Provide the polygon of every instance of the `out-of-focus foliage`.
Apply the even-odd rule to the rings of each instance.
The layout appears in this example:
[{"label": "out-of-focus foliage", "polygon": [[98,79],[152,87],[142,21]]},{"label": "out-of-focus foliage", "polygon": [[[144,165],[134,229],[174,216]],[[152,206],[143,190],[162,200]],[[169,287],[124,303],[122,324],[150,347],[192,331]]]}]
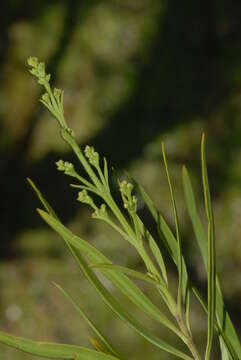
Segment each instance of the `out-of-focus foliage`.
[{"label": "out-of-focus foliage", "polygon": [[[158,0],[50,1],[43,0],[31,2],[10,0],[1,2],[0,65],[0,153],[1,174],[0,181],[1,203],[1,271],[0,326],[16,333],[40,339],[73,339],[83,344],[86,338],[84,324],[74,323],[75,316],[64,301],[49,284],[61,273],[70,287],[79,287],[79,278],[70,285],[70,280],[75,272],[74,264],[70,275],[66,262],[72,263],[60,246],[56,236],[44,228],[34,212],[37,202],[25,182],[26,175],[32,177],[72,228],[126,266],[137,263],[136,255],[125,251],[125,245],[111,233],[105,236],[107,229],[99,224],[94,227],[87,213],[77,204],[73,206],[74,192],[68,188],[64,179],[59,178],[51,163],[64,156],[69,159],[68,149],[55,139],[56,125],[40,106],[36,108],[36,100],[39,96],[38,88],[26,72],[26,57],[35,54],[49,64],[48,72],[53,73],[56,85],[65,89],[65,114],[83,146],[87,141],[108,157],[117,170],[124,167],[144,185],[171,224],[173,220],[169,208],[169,200],[161,159],[161,140],[165,140],[170,165],[177,189],[181,187],[181,162],[191,163],[192,176],[196,179],[195,190],[199,189],[199,145],[201,131],[205,129],[208,139],[208,163],[217,232],[218,268],[230,311],[236,324],[240,324],[241,277],[240,272],[241,257],[240,232],[241,196],[241,47],[240,3],[222,1],[211,3],[207,1],[162,1]],[[115,321],[88,291],[83,279],[83,305],[99,314],[99,322],[105,321],[106,333],[111,327],[111,336],[121,338],[132,356],[132,345],[144,356],[148,349],[124,326],[117,329]],[[182,229],[186,253],[196,281],[203,282],[203,270],[194,244],[192,230],[184,209],[182,194],[180,190],[177,194],[178,210],[184,222]],[[1,347],[3,360],[32,358]],[[204,335],[205,325],[198,308],[195,314],[197,332]]]}]

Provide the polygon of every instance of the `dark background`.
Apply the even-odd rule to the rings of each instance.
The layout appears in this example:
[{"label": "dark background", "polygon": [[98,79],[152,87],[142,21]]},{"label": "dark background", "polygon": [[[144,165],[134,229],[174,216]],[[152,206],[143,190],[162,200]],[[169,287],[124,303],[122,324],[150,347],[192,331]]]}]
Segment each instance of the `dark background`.
[{"label": "dark background", "polygon": [[[241,270],[241,243],[240,239],[241,209],[241,3],[237,1],[162,1],[158,0],[50,1],[9,1],[0,2],[0,156],[1,270],[0,323],[2,327],[26,336],[64,341],[83,342],[88,330],[76,320],[58,293],[49,284],[55,279],[68,283],[73,279],[73,291],[78,288],[76,270],[60,241],[41,221],[35,212],[38,202],[24,179],[29,176],[36,182],[63,220],[80,234],[121,262],[121,251],[125,251],[125,264],[141,266],[135,254],[120,242],[107,240],[109,229],[88,219],[90,214],[75,201],[76,195],[68,186],[68,180],[56,171],[54,163],[60,158],[73,160],[68,148],[61,142],[56,123],[38,101],[41,89],[27,72],[26,60],[31,54],[44,61],[55,85],[65,90],[65,114],[81,145],[90,144],[107,157],[116,170],[126,169],[145,185],[172,226],[173,222],[166,181],[161,164],[160,142],[164,139],[175,185],[186,255],[194,280],[205,289],[205,277],[184,206],[181,181],[181,164],[186,163],[191,171],[202,215],[203,207],[200,173],[200,139],[202,131],[206,131],[209,174],[216,221],[218,267],[228,307],[240,332]],[[111,325],[115,328],[131,357],[151,350],[118,322],[112,324],[112,316],[107,314],[96,317],[100,323],[103,319],[107,334]],[[197,336],[204,337],[206,329],[199,307],[194,303],[193,320]],[[32,359],[32,357],[3,348],[4,359]],[[98,306],[83,289],[82,300],[90,310]],[[53,309],[55,314],[50,320]],[[67,311],[68,317],[62,317]]]}]

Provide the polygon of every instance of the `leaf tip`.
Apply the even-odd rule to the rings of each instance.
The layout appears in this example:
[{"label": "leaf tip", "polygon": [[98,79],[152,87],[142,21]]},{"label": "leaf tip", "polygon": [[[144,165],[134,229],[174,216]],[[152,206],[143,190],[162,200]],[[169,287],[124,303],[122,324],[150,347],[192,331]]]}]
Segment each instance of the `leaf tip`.
[{"label": "leaf tip", "polygon": [[183,164],[182,167],[182,174],[185,175],[187,174],[187,170],[186,165]]},{"label": "leaf tip", "polygon": [[206,138],[205,132],[202,132],[201,141],[202,146],[204,146],[205,142],[205,136]]},{"label": "leaf tip", "polygon": [[29,185],[33,188],[34,188],[34,182],[30,179],[32,178],[26,177],[26,180]]},{"label": "leaf tip", "polygon": [[43,210],[39,208],[36,208],[36,210],[41,217],[44,217],[46,214],[47,213]]}]

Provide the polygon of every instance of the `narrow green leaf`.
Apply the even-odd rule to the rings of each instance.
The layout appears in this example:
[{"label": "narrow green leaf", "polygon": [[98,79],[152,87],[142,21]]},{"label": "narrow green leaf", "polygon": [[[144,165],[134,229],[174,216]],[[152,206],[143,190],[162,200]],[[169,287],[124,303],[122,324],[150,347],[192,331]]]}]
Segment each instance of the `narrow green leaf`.
[{"label": "narrow green leaf", "polygon": [[[231,359],[234,360],[239,360],[240,358],[235,351],[230,340],[226,335],[226,334],[223,329],[217,321],[215,321],[215,326],[217,333],[218,331],[219,339],[220,337],[223,341],[222,343],[226,348],[226,349],[229,354]],[[204,301],[198,291],[195,287],[192,287],[192,290],[195,296],[202,307],[206,314],[208,314],[208,310],[206,305]]]},{"label": "narrow green leaf", "polygon": [[[111,264],[99,264],[97,265],[92,265],[91,267],[99,269],[103,272],[106,268],[107,269],[111,271],[120,273],[125,274],[130,277],[145,281],[145,282],[149,283],[157,288],[158,291],[162,296],[166,304],[168,304],[170,310],[171,306],[174,312],[176,308],[173,299],[170,298],[170,295],[168,289],[163,281],[160,277],[161,276],[151,273],[144,274],[135,270],[125,267],[117,265]],[[162,319],[166,323],[162,323],[166,326],[180,337],[182,338],[182,336],[178,329],[165,317],[164,319],[162,314]],[[126,286],[124,284],[123,289],[125,293],[125,288]]]},{"label": "narrow green leaf", "polygon": [[[175,222],[176,231],[176,235],[178,247],[178,261],[177,263],[179,276],[178,289],[178,304],[179,310],[181,310],[182,296],[183,282],[182,284],[183,278],[182,255],[181,236],[180,238],[179,222],[177,212],[176,203],[172,184],[169,172],[165,150],[164,143],[162,143],[162,152],[165,168],[166,173],[169,187],[171,198],[172,203]],[[185,302],[185,297],[184,300]]]},{"label": "narrow green leaf", "polygon": [[[187,205],[188,212],[191,219],[195,235],[202,255],[206,270],[208,266],[208,259],[207,250],[208,246],[207,239],[201,220],[196,208],[196,202],[191,182],[190,177],[186,168],[184,166],[183,173],[183,179],[185,195],[185,198]],[[218,277],[216,274],[216,313],[217,319],[225,335],[225,336],[232,345],[233,351],[236,352],[236,358],[241,358],[241,349],[240,342],[229,315],[226,311],[220,286]],[[224,340],[224,341],[226,345],[226,341]]]},{"label": "narrow green leaf", "polygon": [[163,277],[166,283],[167,285],[168,283],[168,282],[166,270],[165,264],[161,253],[160,250],[152,236],[151,237],[150,233],[147,233],[147,237],[149,244],[149,246],[159,266]]},{"label": "narrow green leaf", "polygon": [[187,328],[190,334],[192,334],[190,324],[190,291],[188,288],[186,302],[186,307],[185,311],[186,315],[186,322]]},{"label": "narrow green leaf", "polygon": [[224,342],[221,336],[219,336],[220,349],[221,355],[221,360],[229,360],[230,358],[229,359],[229,354]]},{"label": "narrow green leaf", "polygon": [[215,312],[216,302],[216,270],[215,247],[215,239],[214,226],[213,213],[212,209],[210,192],[209,187],[207,171],[205,151],[205,136],[203,133],[201,144],[201,155],[202,175],[204,195],[206,212],[208,221],[208,327],[207,342],[206,349],[205,360],[209,360],[211,355],[211,351],[214,333]]},{"label": "narrow green leaf", "polygon": [[41,217],[63,238],[70,249],[74,257],[77,261],[83,273],[94,287],[100,296],[103,300],[112,310],[115,313],[138,333],[151,343],[161,349],[183,359],[191,360],[190,356],[176,349],[164,341],[160,339],[155,336],[137,321],[113,296],[103,285],[96,276],[93,271],[88,265],[82,255],[83,252],[79,250],[73,242],[74,235],[67,229],[58,221],[45,212],[40,210],[39,211]]},{"label": "narrow green leaf", "polygon": [[201,253],[206,269],[207,269],[208,258],[207,251],[207,237],[204,231],[204,229],[197,211],[195,199],[190,179],[188,172],[185,166],[183,166],[182,171],[183,184],[184,188],[185,199],[187,207],[188,212],[192,222],[193,228]]},{"label": "narrow green leaf", "polygon": [[137,216],[139,226],[141,234],[147,241],[150,249],[161,271],[164,281],[168,284],[167,274],[165,264],[160,250],[154,239],[151,234],[144,225],[141,219]]},{"label": "narrow green leaf", "polygon": [[54,218],[58,218],[55,212],[48,202],[44,197],[33,181],[29,178],[27,178],[27,180],[30,185],[37,195],[40,201],[48,213],[52,215]]},{"label": "narrow green leaf", "polygon": [[[160,239],[176,265],[178,265],[178,246],[177,241],[173,233],[163,217],[157,210],[154,205],[152,200],[145,190],[144,187],[135,181],[135,183],[146,205],[157,225],[157,230],[159,234]],[[182,281],[183,288],[182,289],[182,294],[184,301],[186,307],[187,292],[188,290],[188,279],[187,270],[184,258],[182,255],[183,280]]]},{"label": "narrow green leaf", "polygon": [[104,346],[102,347],[107,351],[103,351],[106,353],[106,352],[111,354],[120,358],[120,356],[101,332],[101,331],[97,329],[96,325],[91,321],[80,307],[66,291],[59,285],[55,283],[54,283],[56,287],[60,290],[65,297],[72,305],[83,318],[88,324],[93,331],[101,341],[101,342]]},{"label": "narrow green leaf", "polygon": [[105,269],[118,272],[123,273],[129,276],[146,282],[151,284],[152,285],[156,286],[160,283],[156,280],[147,275],[135,270],[125,267],[113,264],[98,264],[96,265],[91,265],[92,268],[100,269],[101,270],[105,270]]},{"label": "narrow green leaf", "polygon": [[114,360],[118,359],[117,357],[79,346],[62,344],[55,343],[39,342],[19,337],[13,336],[7,333],[0,331],[0,342],[4,344],[30,354],[46,358],[54,359],[87,360]]},{"label": "narrow green leaf", "polygon": [[109,179],[108,170],[108,166],[106,158],[104,156],[104,176],[108,189],[109,187]]}]

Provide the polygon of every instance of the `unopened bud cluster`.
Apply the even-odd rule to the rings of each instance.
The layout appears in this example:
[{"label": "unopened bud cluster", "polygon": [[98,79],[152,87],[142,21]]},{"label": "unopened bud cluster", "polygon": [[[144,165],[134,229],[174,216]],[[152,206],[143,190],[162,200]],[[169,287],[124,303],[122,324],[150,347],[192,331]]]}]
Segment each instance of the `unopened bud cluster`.
[{"label": "unopened bud cluster", "polygon": [[52,90],[49,83],[50,79],[50,74],[46,74],[45,68],[45,64],[43,62],[39,62],[36,57],[30,57],[27,62],[31,68],[29,72],[37,78],[39,83],[45,87],[46,91],[41,97],[40,102],[44,104],[52,114],[57,120],[62,128],[66,130],[74,137],[72,130],[68,128],[67,124],[64,117],[63,100],[63,92],[61,89],[55,88]]},{"label": "unopened bud cluster", "polygon": [[95,205],[93,200],[89,195],[88,193],[85,189],[81,191],[78,194],[77,201],[90,205],[92,208],[97,209],[96,205]]},{"label": "unopened bud cluster", "polygon": [[136,212],[137,208],[137,200],[136,196],[132,195],[133,185],[125,180],[120,183],[120,190],[123,201],[124,207],[125,208],[131,213]]},{"label": "unopened bud cluster", "polygon": [[95,151],[94,147],[91,147],[87,145],[85,149],[85,155],[88,159],[90,163],[91,164],[96,167],[100,166],[99,165],[99,154]]},{"label": "unopened bud cluster", "polygon": [[64,172],[66,175],[73,176],[75,177],[76,173],[75,168],[74,170],[74,165],[72,163],[68,162],[64,162],[63,160],[59,160],[57,163],[56,161],[57,169],[60,171]]},{"label": "unopened bud cluster", "polygon": [[46,74],[45,69],[45,65],[43,62],[39,62],[37,58],[35,57],[29,57],[28,61],[27,61],[29,66],[33,68],[30,69],[30,73],[36,77],[37,77],[39,84],[44,85],[49,82],[50,78],[50,74]]}]

